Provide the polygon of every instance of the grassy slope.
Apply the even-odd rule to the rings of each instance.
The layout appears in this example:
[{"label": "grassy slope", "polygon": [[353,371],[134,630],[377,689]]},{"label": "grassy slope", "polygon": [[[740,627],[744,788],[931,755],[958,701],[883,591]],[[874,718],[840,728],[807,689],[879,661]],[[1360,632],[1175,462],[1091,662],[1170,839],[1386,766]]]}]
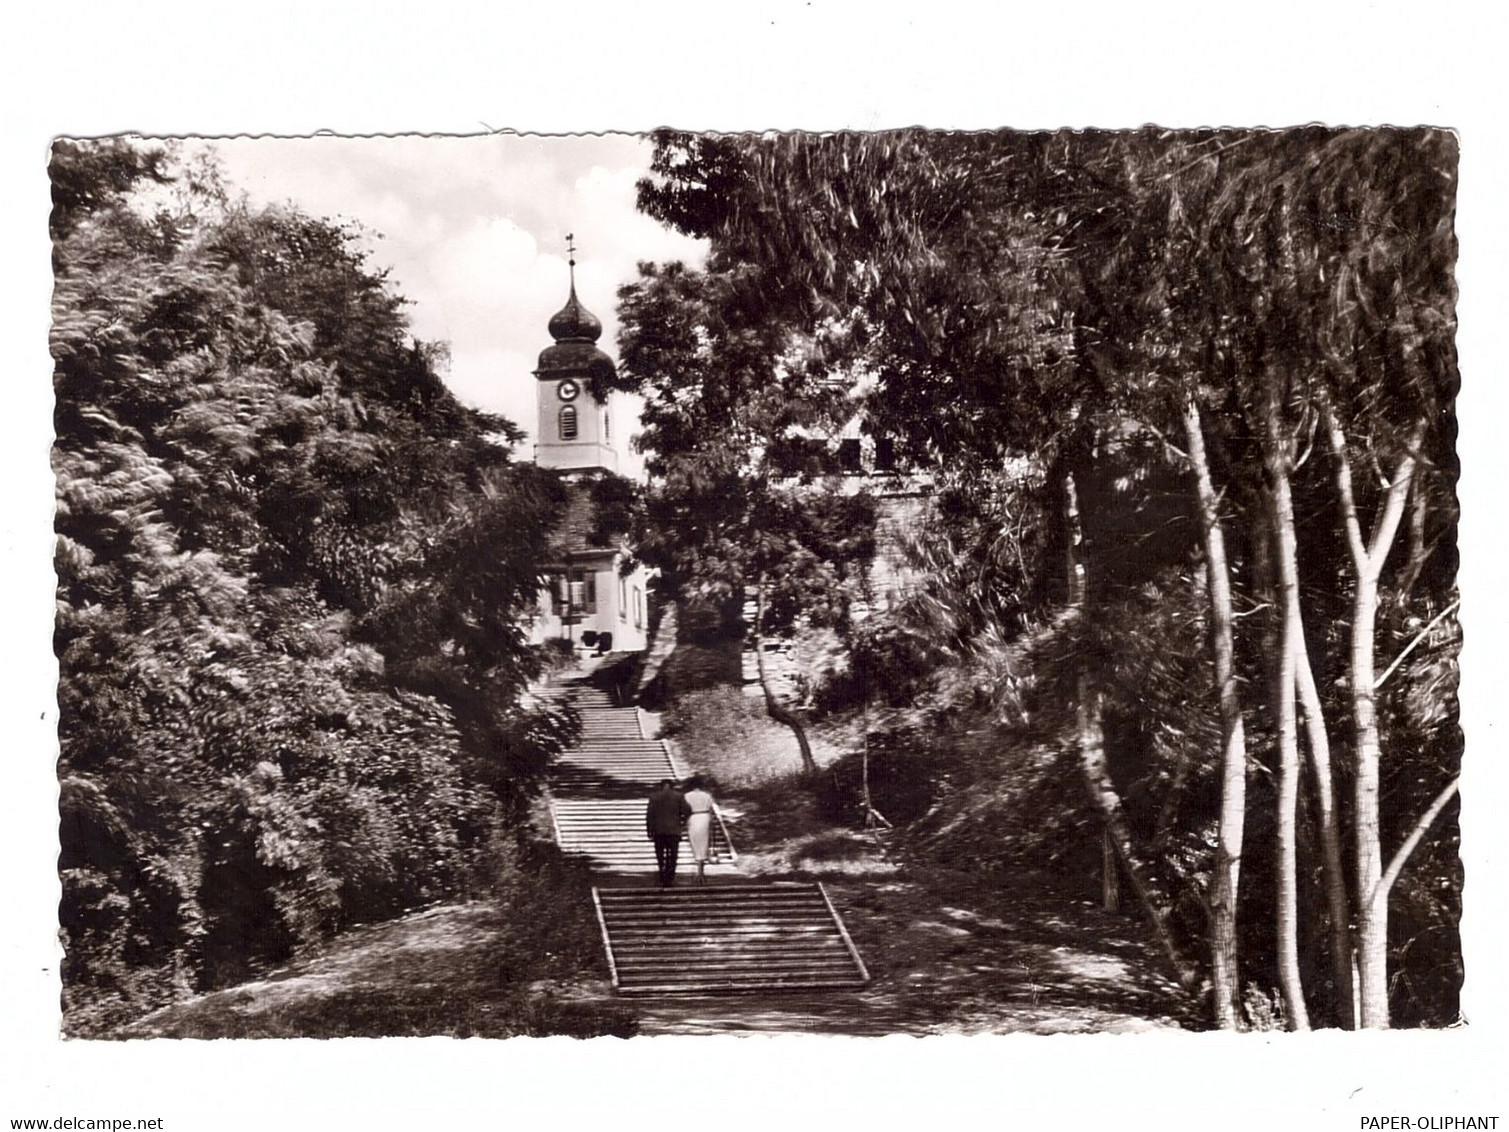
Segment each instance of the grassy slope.
[{"label": "grassy slope", "polygon": [[201,996],[154,1013],[121,1030],[117,1037],[227,1037],[466,1036],[628,1035],[636,1031],[633,1017],[610,999],[607,972],[585,872],[565,863],[548,847],[524,862],[504,861],[495,899],[439,906],[381,924],[355,929],[263,978]]},{"label": "grassy slope", "polygon": [[[969,781],[969,804],[947,797],[914,838],[891,834],[887,842],[824,820],[809,785],[801,779],[790,733],[765,719],[759,701],[731,689],[690,696],[668,722],[681,761],[711,777],[746,873],[822,880],[872,974],[871,986],[859,994],[644,1001],[616,1000],[609,985],[585,875],[546,850],[528,862],[507,863],[496,900],[438,907],[350,933],[268,977],[161,1010],[121,1032],[122,1037],[484,1036],[747,1032],[822,1032],[847,1034],[1122,1031],[1195,1024],[1190,1004],[1164,976],[1157,953],[1134,915],[1105,915],[1094,905],[1091,881],[1001,861],[975,849],[999,834],[979,779]],[[818,761],[828,764],[855,741],[853,720],[813,735]]]}]

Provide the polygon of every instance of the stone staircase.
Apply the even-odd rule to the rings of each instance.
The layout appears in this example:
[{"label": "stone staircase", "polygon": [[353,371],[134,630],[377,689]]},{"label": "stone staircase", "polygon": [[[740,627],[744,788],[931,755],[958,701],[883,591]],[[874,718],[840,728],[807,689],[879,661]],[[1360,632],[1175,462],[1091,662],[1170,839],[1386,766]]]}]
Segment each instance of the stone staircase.
[{"label": "stone staircase", "polygon": [[[582,734],[577,744],[558,759],[553,776],[552,816],[557,842],[566,853],[584,858],[597,873],[656,875],[654,845],[645,835],[644,814],[647,795],[664,778],[679,780],[686,777],[663,741],[645,738],[637,709],[614,706],[606,692],[578,684],[567,689],[582,719]],[[712,843],[719,860],[706,866],[704,875],[710,877],[739,875],[732,863],[736,857],[721,818],[715,811]],[[684,837],[678,863],[678,877],[696,876],[696,867]]]},{"label": "stone staircase", "polygon": [[593,890],[616,989],[625,994],[693,994],[858,989],[868,981],[867,971],[820,884],[769,883],[678,888],[601,888]]},{"label": "stone staircase", "polygon": [[[566,853],[583,857],[596,872],[655,876],[656,870],[654,847],[645,834],[645,801],[642,797],[628,800],[606,799],[556,799],[552,807],[557,842]],[[712,844],[716,859],[705,867],[705,874],[708,878],[737,876],[736,857],[721,819],[715,816],[712,831]],[[695,876],[696,870],[689,846],[683,838],[678,864],[678,877]]]},{"label": "stone staircase", "polygon": [[637,709],[615,705],[607,694],[582,683],[558,688],[555,694],[572,698],[583,720],[580,741],[558,759],[553,775],[551,813],[557,842],[565,852],[586,861],[603,882],[593,890],[615,988],[626,994],[687,994],[856,989],[869,981],[867,972],[821,885],[754,881],[742,876],[721,814],[714,810],[713,836],[714,860],[704,867],[708,885],[687,884],[697,871],[685,840],[678,862],[678,888],[624,884],[632,875],[651,879],[657,874],[653,845],[645,836],[644,817],[647,794],[663,778],[685,778],[664,741],[645,738]]}]

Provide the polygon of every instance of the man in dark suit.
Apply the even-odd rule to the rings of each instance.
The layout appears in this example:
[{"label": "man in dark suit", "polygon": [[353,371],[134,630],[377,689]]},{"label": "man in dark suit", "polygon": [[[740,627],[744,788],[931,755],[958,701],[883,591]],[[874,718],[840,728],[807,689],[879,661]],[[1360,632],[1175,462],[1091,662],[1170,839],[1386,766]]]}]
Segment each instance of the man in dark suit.
[{"label": "man in dark suit", "polygon": [[683,824],[690,814],[690,807],[673,780],[663,778],[649,799],[646,812],[647,837],[654,843],[660,888],[674,885]]}]

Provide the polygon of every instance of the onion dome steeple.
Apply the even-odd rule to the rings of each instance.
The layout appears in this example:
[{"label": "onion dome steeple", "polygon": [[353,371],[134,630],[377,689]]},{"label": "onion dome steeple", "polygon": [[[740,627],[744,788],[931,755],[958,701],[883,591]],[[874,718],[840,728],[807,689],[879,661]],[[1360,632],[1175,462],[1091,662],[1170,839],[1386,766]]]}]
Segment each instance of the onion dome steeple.
[{"label": "onion dome steeple", "polygon": [[579,302],[574,285],[574,243],[569,245],[570,291],[566,305],[549,319],[548,330],[555,343],[540,353],[536,376],[543,380],[571,376],[602,380],[612,378],[614,371],[613,361],[595,345],[602,332],[602,322]]},{"label": "onion dome steeple", "polygon": [[573,262],[571,288],[568,303],[549,320],[548,329],[553,339],[558,342],[568,340],[583,340],[595,343],[601,335],[602,325],[599,319],[580,304],[574,288],[574,266]]}]

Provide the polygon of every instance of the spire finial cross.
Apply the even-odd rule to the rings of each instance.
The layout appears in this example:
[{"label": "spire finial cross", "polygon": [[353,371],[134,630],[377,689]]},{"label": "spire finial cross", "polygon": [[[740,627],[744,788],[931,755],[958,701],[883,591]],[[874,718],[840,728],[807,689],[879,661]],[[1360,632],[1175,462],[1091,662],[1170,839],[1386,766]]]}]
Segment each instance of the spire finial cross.
[{"label": "spire finial cross", "polygon": [[568,245],[568,265],[570,272],[570,280],[572,290],[574,294],[574,277],[575,257],[574,233],[568,233],[566,237]]}]

